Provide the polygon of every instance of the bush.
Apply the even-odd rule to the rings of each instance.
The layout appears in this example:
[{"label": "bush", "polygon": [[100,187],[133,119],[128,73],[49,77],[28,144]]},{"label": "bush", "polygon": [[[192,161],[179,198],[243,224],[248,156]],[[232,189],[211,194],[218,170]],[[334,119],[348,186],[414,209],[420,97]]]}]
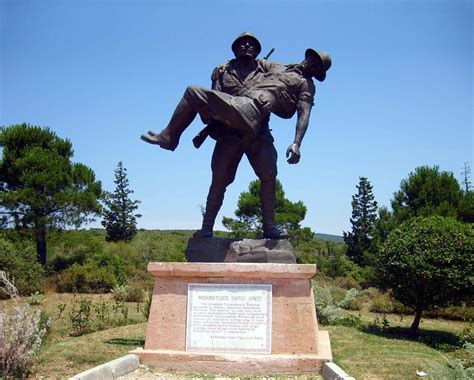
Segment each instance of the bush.
[{"label": "bush", "polygon": [[474,329],[472,325],[469,326],[464,328],[461,333],[458,334],[459,342],[464,345],[464,344],[468,343],[470,344],[474,344]]},{"label": "bush", "polygon": [[50,261],[49,265],[52,270],[57,273],[65,270],[74,264],[84,264],[87,258],[102,251],[101,241],[104,237],[95,231],[55,231],[51,232],[51,236],[48,243],[48,254],[50,257]]},{"label": "bush", "polygon": [[388,299],[384,296],[378,296],[372,303],[369,310],[374,313],[388,314],[393,312],[394,308],[393,303]]},{"label": "bush", "polygon": [[334,280],[335,285],[343,289],[348,290],[355,288],[359,290],[361,288],[358,282],[351,277],[336,277]]},{"label": "bush", "polygon": [[360,329],[366,328],[366,324],[359,317],[352,315],[345,315],[345,316],[339,319],[335,322],[335,325],[340,325],[348,327],[352,327]]},{"label": "bush", "polygon": [[341,301],[337,302],[334,301],[333,293],[331,292],[331,288],[327,287],[320,287],[316,285],[313,288],[315,305],[316,307],[318,321],[322,324],[332,324],[336,322],[340,317],[342,312],[342,307],[357,296],[357,289],[352,289],[346,292],[344,297]]},{"label": "bush", "polygon": [[100,253],[93,255],[84,265],[74,264],[59,275],[56,287],[59,292],[99,293],[109,292],[113,288],[118,285],[124,284],[125,280],[125,275],[123,263],[116,255],[105,253]]},{"label": "bush", "polygon": [[424,313],[425,317],[434,318],[441,318],[451,320],[474,321],[474,307],[464,304],[460,306],[449,306],[445,308],[441,308],[429,310]]},{"label": "bush", "polygon": [[144,297],[144,294],[142,289],[134,287],[129,287],[127,290],[126,296],[125,299],[126,302],[142,302]]},{"label": "bush", "polygon": [[[0,268],[4,271],[8,273],[10,277],[14,278],[16,289],[20,295],[29,295],[36,292],[42,292],[44,287],[44,270],[40,263],[38,262],[36,253],[33,247],[29,246],[16,246],[10,242],[0,237]],[[0,291],[0,298],[6,298],[8,295]]]},{"label": "bush", "polygon": [[73,336],[80,336],[86,333],[89,329],[91,324],[92,310],[92,302],[84,298],[81,298],[78,303],[76,299],[69,314],[71,325],[73,329]]},{"label": "bush", "polygon": [[356,297],[355,299],[350,300],[345,304],[341,307],[346,310],[358,311],[361,310],[363,305],[361,300]]},{"label": "bush", "polygon": [[137,270],[132,276],[128,278],[128,283],[132,286],[139,287],[137,288],[144,289],[152,289],[154,285],[154,279],[152,275],[146,271],[144,270]]},{"label": "bush", "polygon": [[32,359],[40,346],[46,334],[49,327],[49,323],[47,317],[43,315],[40,309],[35,310],[29,305],[20,303],[17,290],[12,280],[8,278],[5,272],[0,271],[0,288],[13,299],[13,305],[11,309],[6,309],[6,303],[2,304],[2,309],[0,313],[0,341],[2,345],[0,352],[0,378],[23,378],[27,376],[32,363]]},{"label": "bush", "polygon": [[31,294],[27,299],[29,305],[34,306],[40,305],[44,300],[45,298],[46,297],[38,292],[34,292],[36,293]]},{"label": "bush", "polygon": [[96,293],[100,293],[109,292],[113,287],[117,285],[117,281],[113,273],[106,268],[98,268],[90,263],[82,265],[74,264],[67,270],[60,275],[57,282],[57,290],[60,292]]},{"label": "bush", "polygon": [[96,268],[104,268],[113,273],[114,276],[118,284],[124,284],[126,281],[125,271],[125,267],[123,261],[116,254],[104,252],[94,254],[90,260]]},{"label": "bush", "polygon": [[128,286],[126,285],[116,285],[111,291],[113,294],[113,299],[117,301],[125,301],[128,289]]}]

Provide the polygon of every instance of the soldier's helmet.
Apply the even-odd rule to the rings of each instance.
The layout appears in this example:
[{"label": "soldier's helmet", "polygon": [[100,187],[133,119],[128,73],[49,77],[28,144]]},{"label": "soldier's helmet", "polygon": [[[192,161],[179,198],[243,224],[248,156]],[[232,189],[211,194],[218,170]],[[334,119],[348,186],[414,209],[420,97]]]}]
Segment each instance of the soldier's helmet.
[{"label": "soldier's helmet", "polygon": [[316,63],[316,68],[313,74],[316,79],[321,82],[325,80],[327,71],[331,67],[332,63],[331,59],[329,54],[325,52],[318,52],[310,48],[308,48],[305,53],[305,59],[312,62]]},{"label": "soldier's helmet", "polygon": [[251,38],[256,44],[257,49],[256,54],[257,57],[261,51],[261,45],[259,41],[252,33],[248,32],[244,32],[237,37],[232,44],[232,50],[234,53],[235,55],[236,47],[238,41],[246,37],[249,38]]}]

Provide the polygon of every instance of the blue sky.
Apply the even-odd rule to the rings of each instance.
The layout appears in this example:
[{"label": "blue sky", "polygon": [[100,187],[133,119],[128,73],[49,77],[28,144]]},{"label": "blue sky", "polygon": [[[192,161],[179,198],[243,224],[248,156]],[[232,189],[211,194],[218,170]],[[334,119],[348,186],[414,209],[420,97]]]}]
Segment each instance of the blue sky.
[{"label": "blue sky", "polygon": [[[309,129],[302,146],[302,159],[298,165],[288,165],[283,154],[293,140],[296,118],[286,121],[273,115],[271,123],[279,156],[279,177],[290,200],[303,201],[309,210],[303,225],[321,233],[339,234],[350,229],[351,201],[359,176],[369,177],[378,204],[387,206],[402,180],[419,165],[436,165],[460,178],[464,162],[473,163],[473,6],[471,1],[450,0],[380,1],[375,0],[299,1],[261,1],[0,0],[0,125],[6,126],[24,122],[50,128],[60,136],[71,140],[75,151],[74,159],[91,167],[106,190],[113,190],[114,171],[119,161],[123,161],[135,199],[141,199],[139,227],[159,229],[198,229],[201,221],[199,205],[204,205],[211,177],[210,160],[214,143],[209,138],[198,151],[192,146],[191,139],[202,127],[198,119],[186,131],[177,150],[172,153],[142,142],[138,136],[149,129],[158,130],[164,127],[187,85],[210,86],[210,75],[214,67],[234,57],[229,46],[242,31],[252,31],[262,43],[262,56],[272,48],[276,49],[271,59],[281,63],[300,62],[307,47],[329,52],[334,62],[324,83],[316,83],[317,92]],[[235,182],[229,187],[216,227],[220,229],[222,216],[232,216],[239,195],[255,176],[245,157],[240,165]]]}]

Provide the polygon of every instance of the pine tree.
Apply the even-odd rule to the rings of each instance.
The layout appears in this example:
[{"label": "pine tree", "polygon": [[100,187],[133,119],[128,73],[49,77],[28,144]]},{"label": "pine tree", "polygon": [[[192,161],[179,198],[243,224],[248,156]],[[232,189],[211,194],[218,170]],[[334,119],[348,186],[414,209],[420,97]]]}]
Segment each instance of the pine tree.
[{"label": "pine tree", "polygon": [[36,245],[36,249],[39,262],[44,266],[47,261],[47,232],[53,228],[78,227],[83,223],[91,221],[100,211],[100,204],[98,200],[102,193],[100,181],[96,181],[94,171],[83,164],[72,162],[73,152],[72,143],[67,139],[60,138],[52,130],[24,123],[0,128],[0,144],[2,148],[0,163],[0,226],[13,226],[20,229],[33,229]]},{"label": "pine tree", "polygon": [[418,216],[429,216],[434,214],[446,217],[458,217],[460,203],[463,197],[463,192],[459,183],[451,172],[440,171],[439,166],[420,166],[410,173],[407,178],[401,181],[400,186],[400,190],[394,193],[394,197],[391,201],[394,216],[398,224],[411,218]]},{"label": "pine tree", "polygon": [[129,189],[129,182],[126,176],[126,168],[124,168],[122,162],[119,162],[115,173],[115,181],[116,187],[113,193],[107,192],[104,198],[105,207],[103,212],[104,218],[102,224],[107,230],[106,240],[114,242],[121,241],[130,242],[137,232],[136,223],[136,218],[142,215],[134,215],[134,211],[138,208],[139,200],[132,201],[128,196],[134,192]]},{"label": "pine tree", "polygon": [[373,187],[366,177],[359,177],[359,184],[357,187],[358,193],[352,196],[352,217],[350,220],[352,227],[352,231],[343,233],[345,242],[347,245],[347,254],[352,261],[362,266],[366,266],[371,262],[370,257],[375,249],[373,239],[375,223],[377,215],[377,203],[372,192]]},{"label": "pine tree", "polygon": [[[249,191],[242,192],[239,197],[237,207],[235,211],[236,219],[224,217],[222,221],[224,227],[231,231],[233,236],[240,237],[254,238],[261,235],[263,230],[263,217],[261,207],[260,194],[261,180],[255,180],[249,183]],[[305,217],[307,209],[302,201],[293,202],[285,198],[285,193],[281,183],[277,178],[276,183],[276,196],[275,219],[279,227],[287,231],[291,237],[296,237],[296,235],[302,235],[312,236],[312,232],[307,228],[301,228],[300,223]]]}]

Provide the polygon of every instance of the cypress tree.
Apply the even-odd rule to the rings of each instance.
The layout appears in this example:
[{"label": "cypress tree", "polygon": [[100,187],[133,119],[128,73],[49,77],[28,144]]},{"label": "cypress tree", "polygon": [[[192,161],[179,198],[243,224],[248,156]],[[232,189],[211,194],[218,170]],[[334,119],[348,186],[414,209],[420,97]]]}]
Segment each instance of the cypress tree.
[{"label": "cypress tree", "polygon": [[369,181],[366,177],[359,177],[359,185],[356,187],[358,191],[352,198],[352,216],[350,220],[352,227],[352,231],[343,233],[344,240],[347,246],[347,255],[352,261],[362,266],[367,266],[371,261],[370,256],[374,253],[375,249],[373,239],[375,223],[376,219],[377,203],[372,192],[373,188]]},{"label": "cypress tree", "polygon": [[115,181],[116,187],[113,193],[107,192],[104,198],[105,207],[103,212],[104,218],[102,224],[107,231],[106,240],[112,242],[121,241],[130,242],[137,232],[136,222],[136,218],[142,215],[135,215],[134,212],[138,207],[139,201],[136,200],[132,201],[129,196],[133,191],[129,189],[129,182],[126,175],[126,168],[124,168],[122,162],[119,162],[115,174]]}]

